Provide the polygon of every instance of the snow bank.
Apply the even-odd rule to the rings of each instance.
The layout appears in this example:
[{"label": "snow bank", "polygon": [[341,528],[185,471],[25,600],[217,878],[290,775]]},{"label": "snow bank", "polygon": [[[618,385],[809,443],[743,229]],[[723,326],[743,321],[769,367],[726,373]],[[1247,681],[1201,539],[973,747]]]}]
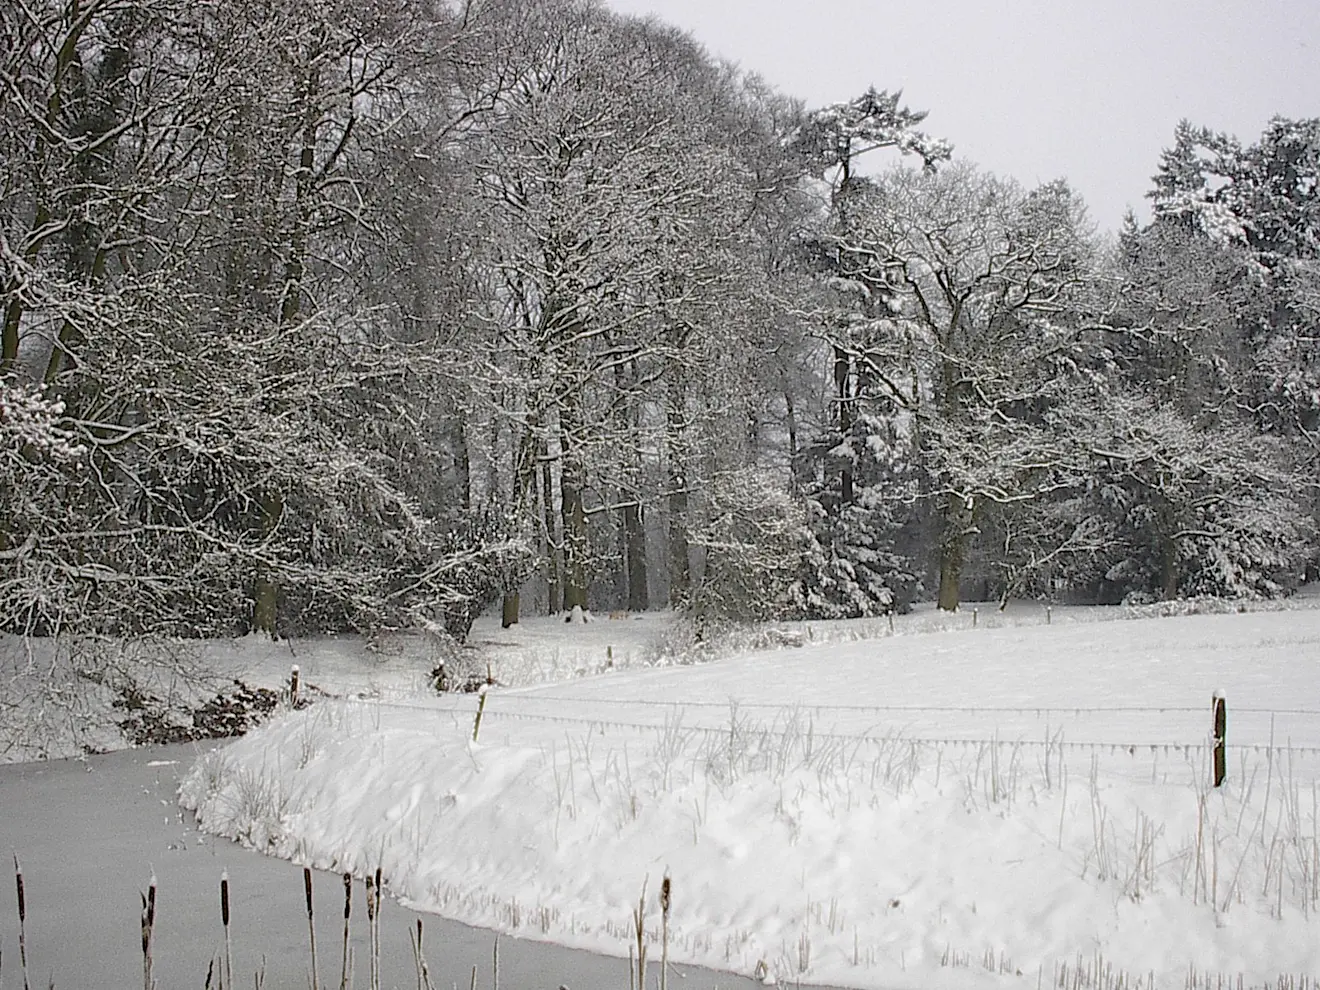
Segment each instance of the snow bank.
[{"label": "snow bank", "polygon": [[[1320,847],[1316,798],[1320,767],[1320,611],[1298,611],[942,632],[758,654],[702,666],[618,672],[551,686],[490,692],[480,742],[471,742],[475,698],[327,702],[279,719],[198,764],[181,791],[206,828],[302,863],[359,873],[382,866],[393,893],[411,906],[522,935],[626,956],[642,887],[651,959],[659,958],[661,878],[673,878],[670,958],[775,979],[860,987],[1028,986],[1087,974],[1184,987],[1190,970],[1252,983],[1320,971]],[[1207,787],[1210,696],[1218,688],[1229,697],[1229,780],[1220,791]]]}]

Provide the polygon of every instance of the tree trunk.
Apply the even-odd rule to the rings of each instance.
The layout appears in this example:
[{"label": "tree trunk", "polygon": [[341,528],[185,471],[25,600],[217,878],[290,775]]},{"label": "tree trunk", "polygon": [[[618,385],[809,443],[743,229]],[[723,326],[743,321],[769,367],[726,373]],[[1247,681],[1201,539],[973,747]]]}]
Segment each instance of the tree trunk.
[{"label": "tree trunk", "polygon": [[544,440],[541,447],[542,460],[540,476],[541,482],[541,492],[547,567],[547,614],[554,615],[560,610],[560,578],[559,549],[555,523],[552,470]]},{"label": "tree trunk", "polygon": [[669,565],[669,605],[674,606],[687,602],[691,589],[691,565],[687,535],[689,505],[685,459],[686,405],[686,391],[683,371],[680,365],[674,379],[670,381],[667,412],[667,454],[669,462],[669,483],[667,533]]},{"label": "tree trunk", "polygon": [[[834,377],[836,389],[837,415],[837,423],[841,439],[846,441],[851,433],[855,414],[855,400],[851,393],[851,358],[843,348],[836,347],[834,351]],[[854,464],[851,457],[845,457],[840,467],[840,506],[852,505],[855,497],[854,486]]]},{"label": "tree trunk", "polygon": [[584,612],[588,610],[585,557],[587,552],[586,520],[582,492],[583,476],[582,465],[566,453],[563,469],[561,504],[561,514],[564,537],[564,565],[563,607],[567,611],[579,606]]},{"label": "tree trunk", "polygon": [[940,547],[940,583],[937,604],[940,610],[957,611],[960,601],[960,581],[973,522],[972,500],[950,495],[945,509],[944,526]]},{"label": "tree trunk", "polygon": [[560,411],[561,443],[561,516],[564,555],[563,606],[567,612],[578,606],[584,611],[588,611],[586,568],[588,541],[584,501],[585,471],[575,432],[578,427],[575,398],[569,397],[563,400]]},{"label": "tree trunk", "polygon": [[[278,587],[269,567],[260,563],[255,574],[253,599],[254,603],[252,628],[254,632],[264,633],[272,639],[276,638],[276,630],[278,610]],[[262,524],[262,537],[267,538],[273,534],[280,520],[283,509],[282,497],[277,493],[268,492],[262,495],[260,508]]]},{"label": "tree trunk", "polygon": [[520,608],[520,594],[518,590],[504,592],[502,604],[502,628],[507,629],[519,622]]},{"label": "tree trunk", "polygon": [[465,422],[460,418],[456,422],[452,432],[453,436],[452,441],[455,452],[455,468],[457,476],[457,484],[460,492],[461,504],[464,514],[470,513],[472,506],[471,475],[471,465],[469,448],[466,436]]},{"label": "tree trunk", "polygon": [[17,288],[6,286],[6,290],[12,293],[9,303],[5,311],[2,335],[0,335],[0,375],[8,372],[17,362],[19,339],[19,329],[22,318],[23,309]]},{"label": "tree trunk", "polygon": [[1163,541],[1163,546],[1161,554],[1161,593],[1163,600],[1172,601],[1178,598],[1180,582],[1180,569],[1178,563],[1178,550],[1176,541],[1171,538]]},{"label": "tree trunk", "polygon": [[639,612],[649,610],[649,598],[645,533],[640,505],[635,502],[624,507],[623,515],[627,561],[628,605],[630,611]]}]

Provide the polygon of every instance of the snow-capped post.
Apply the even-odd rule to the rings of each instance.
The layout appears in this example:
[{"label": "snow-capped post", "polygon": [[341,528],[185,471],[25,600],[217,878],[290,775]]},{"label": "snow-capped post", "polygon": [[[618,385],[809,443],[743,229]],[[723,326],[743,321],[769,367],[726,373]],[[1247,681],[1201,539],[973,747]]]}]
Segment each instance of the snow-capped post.
[{"label": "snow-capped post", "polygon": [[607,645],[607,668],[612,669],[614,665],[613,654],[613,649],[612,645]]},{"label": "snow-capped post", "polygon": [[291,666],[290,681],[290,707],[295,709],[298,707],[299,693],[300,667],[296,664]]},{"label": "snow-capped post", "polygon": [[1047,626],[1052,625],[1052,606],[1047,605],[1046,610],[1046,622]]},{"label": "snow-capped post", "polygon": [[1226,776],[1226,700],[1222,691],[1215,691],[1212,699],[1213,713],[1212,739],[1213,743],[1213,786],[1217,788],[1221,786]]},{"label": "snow-capped post", "polygon": [[473,743],[478,740],[479,732],[484,712],[489,685],[482,685],[479,691],[479,701],[474,723],[472,738]]},{"label": "snow-capped post", "polygon": [[976,628],[978,624],[979,612],[978,608],[973,608],[972,613],[972,627]]},{"label": "snow-capped post", "polygon": [[891,610],[887,612],[888,630],[889,635],[894,635],[894,614],[891,608]]}]

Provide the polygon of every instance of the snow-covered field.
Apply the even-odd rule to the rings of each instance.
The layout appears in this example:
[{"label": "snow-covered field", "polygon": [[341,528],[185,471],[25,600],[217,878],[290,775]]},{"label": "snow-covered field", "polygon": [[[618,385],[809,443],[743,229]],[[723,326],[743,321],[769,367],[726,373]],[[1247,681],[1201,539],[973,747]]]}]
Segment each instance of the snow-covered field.
[{"label": "snow-covered field", "polygon": [[[863,987],[1090,985],[1217,986],[1220,978],[1257,986],[1283,975],[1320,977],[1320,609],[1098,621],[1131,613],[1094,609],[1028,610],[900,617],[891,637],[886,622],[787,627],[804,647],[754,652],[700,665],[635,666],[667,655],[663,618],[601,620],[584,627],[540,619],[507,631],[481,624],[473,638],[502,685],[488,693],[478,742],[472,742],[477,697],[427,695],[417,669],[382,644],[370,665],[295,646],[306,679],[321,686],[352,675],[365,697],[331,699],[279,718],[200,762],[181,791],[207,828],[285,857],[336,870],[382,868],[393,893],[410,905],[519,935],[627,955],[641,895],[652,976],[661,953],[661,881],[670,877],[669,958],[779,980]],[[1209,787],[1210,701],[1217,689],[1229,699],[1229,777],[1223,789]]]}]

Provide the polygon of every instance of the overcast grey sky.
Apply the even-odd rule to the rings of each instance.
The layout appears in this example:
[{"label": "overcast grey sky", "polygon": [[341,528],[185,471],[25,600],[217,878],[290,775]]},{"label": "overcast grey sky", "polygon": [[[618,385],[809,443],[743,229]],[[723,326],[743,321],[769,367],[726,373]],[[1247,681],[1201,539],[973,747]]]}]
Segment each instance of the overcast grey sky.
[{"label": "overcast grey sky", "polygon": [[1159,157],[1180,117],[1254,141],[1271,115],[1320,117],[1320,0],[813,0],[606,0],[618,12],[655,15],[688,30],[710,49],[814,105],[845,100],[873,84],[882,89],[902,88],[909,107],[931,111],[925,128],[954,142],[956,153],[1029,184],[1064,176],[1084,195],[1099,226],[1116,228],[1127,205],[1146,215],[1143,199]]}]

